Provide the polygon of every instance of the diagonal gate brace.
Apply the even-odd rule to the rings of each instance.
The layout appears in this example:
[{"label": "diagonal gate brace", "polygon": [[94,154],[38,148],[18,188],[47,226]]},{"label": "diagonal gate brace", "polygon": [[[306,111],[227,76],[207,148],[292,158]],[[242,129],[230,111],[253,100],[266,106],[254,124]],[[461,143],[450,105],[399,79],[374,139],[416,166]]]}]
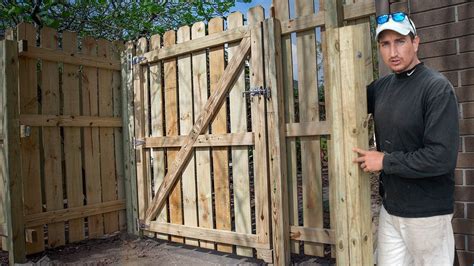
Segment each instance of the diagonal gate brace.
[{"label": "diagonal gate brace", "polygon": [[250,37],[245,37],[242,40],[235,54],[230,61],[225,70],[217,86],[217,90],[211,95],[189,134],[186,138],[183,145],[176,156],[176,159],[171,166],[153,200],[146,212],[145,224],[149,224],[151,220],[155,219],[158,214],[161,210],[167,197],[182,173],[192,155],[193,145],[199,136],[209,125],[211,121],[217,113],[224,101],[228,92],[233,85],[245,60],[248,53],[249,53],[251,44]]}]

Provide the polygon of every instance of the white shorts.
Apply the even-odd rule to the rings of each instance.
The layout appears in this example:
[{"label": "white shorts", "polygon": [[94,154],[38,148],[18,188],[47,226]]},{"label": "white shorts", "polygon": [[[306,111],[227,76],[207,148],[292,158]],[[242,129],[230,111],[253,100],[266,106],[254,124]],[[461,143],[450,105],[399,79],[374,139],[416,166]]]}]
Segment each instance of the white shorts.
[{"label": "white shorts", "polygon": [[377,265],[394,265],[398,266],[407,265],[448,265],[452,266],[454,261],[454,238],[451,221],[453,214],[435,216],[423,218],[404,218],[395,216],[388,214],[383,205],[380,212],[379,221],[377,251]]}]

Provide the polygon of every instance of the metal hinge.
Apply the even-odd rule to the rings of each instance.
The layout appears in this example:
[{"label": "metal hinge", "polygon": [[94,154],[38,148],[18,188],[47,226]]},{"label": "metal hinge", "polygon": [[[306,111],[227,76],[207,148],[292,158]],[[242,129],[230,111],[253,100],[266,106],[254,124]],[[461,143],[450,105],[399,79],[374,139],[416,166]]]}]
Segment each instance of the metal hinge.
[{"label": "metal hinge", "polygon": [[146,57],[140,56],[137,56],[133,57],[132,61],[132,65],[135,65],[141,63],[141,62],[146,60]]},{"label": "metal hinge", "polygon": [[145,224],[145,222],[144,221],[137,218],[136,220],[137,226],[138,229],[141,230],[149,229],[149,225]]},{"label": "metal hinge", "polygon": [[26,125],[20,125],[20,137],[22,138],[29,137],[31,134],[31,127]]},{"label": "metal hinge", "polygon": [[134,149],[136,149],[140,146],[146,145],[144,144],[146,143],[144,139],[138,139],[134,137],[133,140],[133,145]]},{"label": "metal hinge", "polygon": [[242,93],[243,97],[245,97],[245,95],[248,95],[252,97],[256,96],[261,97],[259,96],[263,96],[267,99],[270,99],[271,97],[271,89],[269,88],[263,88],[263,86],[259,86],[261,87],[256,87],[252,88],[249,90]]}]

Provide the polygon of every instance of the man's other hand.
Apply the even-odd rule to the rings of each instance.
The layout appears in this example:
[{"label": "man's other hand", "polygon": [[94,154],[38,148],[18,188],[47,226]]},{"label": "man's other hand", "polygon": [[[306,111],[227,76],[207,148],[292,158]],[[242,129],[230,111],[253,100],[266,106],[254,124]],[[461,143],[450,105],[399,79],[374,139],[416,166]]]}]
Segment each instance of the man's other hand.
[{"label": "man's other hand", "polygon": [[354,146],[353,151],[357,153],[359,157],[358,157],[352,161],[356,163],[360,164],[361,169],[365,172],[377,172],[382,170],[383,168],[383,163],[384,153],[376,151],[368,151],[355,147]]}]

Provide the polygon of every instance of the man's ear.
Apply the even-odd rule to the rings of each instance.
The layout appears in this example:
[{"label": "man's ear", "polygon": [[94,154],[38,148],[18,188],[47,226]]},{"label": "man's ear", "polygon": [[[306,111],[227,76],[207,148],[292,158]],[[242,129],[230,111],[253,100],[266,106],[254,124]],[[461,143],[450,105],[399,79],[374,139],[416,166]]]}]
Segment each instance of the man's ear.
[{"label": "man's ear", "polygon": [[416,36],[414,37],[412,42],[413,42],[415,52],[419,51],[418,50],[419,45],[420,41],[420,40],[419,36]]}]

